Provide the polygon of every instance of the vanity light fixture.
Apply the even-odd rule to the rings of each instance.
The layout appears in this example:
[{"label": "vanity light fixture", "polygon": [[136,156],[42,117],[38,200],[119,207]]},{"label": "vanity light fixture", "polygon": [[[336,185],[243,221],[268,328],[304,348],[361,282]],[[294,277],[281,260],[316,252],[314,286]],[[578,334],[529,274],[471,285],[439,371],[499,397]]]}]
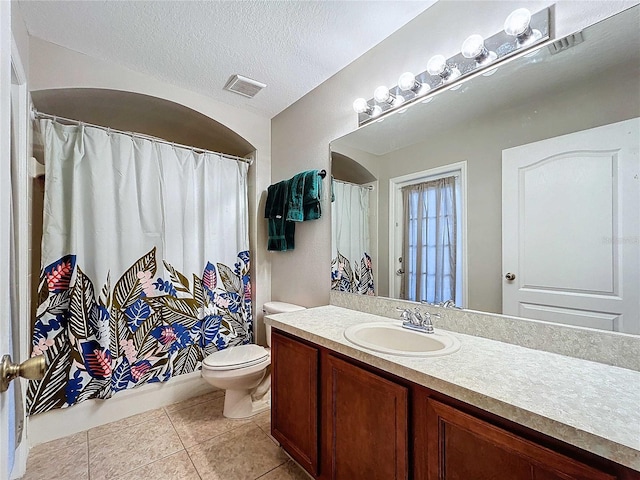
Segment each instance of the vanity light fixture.
[{"label": "vanity light fixture", "polygon": [[479,74],[489,76],[495,73],[500,63],[515,55],[531,56],[538,52],[537,46],[550,38],[551,8],[548,7],[532,15],[526,8],[520,8],[512,12],[505,21],[502,29],[494,35],[484,38],[477,34],[470,35],[463,41],[460,53],[447,58],[442,55],[433,55],[426,64],[426,71],[416,75],[410,72],[403,73],[398,80],[398,85],[390,89],[385,86],[378,87],[374,93],[374,98],[368,101],[361,97],[354,102],[353,107],[358,114],[358,125],[361,126],[371,121],[380,121],[389,113],[406,109],[415,103],[428,103],[438,91],[447,89],[454,90],[461,88],[465,79]]},{"label": "vanity light fixture", "polygon": [[542,33],[538,30],[531,28],[531,14],[529,10],[525,8],[521,8],[512,12],[505,21],[504,26],[504,32],[511,36],[515,36],[518,46],[525,46],[533,43],[542,38]]},{"label": "vanity light fixture", "polygon": [[477,34],[473,34],[464,41],[461,48],[461,52],[464,57],[468,59],[474,59],[478,66],[483,66],[489,64],[497,59],[497,53],[490,51],[486,48],[483,36]]}]

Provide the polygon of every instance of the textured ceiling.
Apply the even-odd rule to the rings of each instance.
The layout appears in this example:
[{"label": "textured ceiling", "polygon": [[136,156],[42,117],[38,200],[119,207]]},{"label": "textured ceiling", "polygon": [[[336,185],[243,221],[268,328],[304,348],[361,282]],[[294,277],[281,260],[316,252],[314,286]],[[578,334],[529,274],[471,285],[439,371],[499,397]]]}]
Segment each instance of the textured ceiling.
[{"label": "textured ceiling", "polygon": [[[387,1],[276,1],[272,0],[216,1],[46,1],[21,0],[19,5],[30,35],[94,57],[121,64],[172,84],[207,95],[219,101],[255,112],[271,118],[317,86],[433,4],[437,0]],[[237,73],[267,84],[265,89],[250,99],[222,90],[229,77]]]}]

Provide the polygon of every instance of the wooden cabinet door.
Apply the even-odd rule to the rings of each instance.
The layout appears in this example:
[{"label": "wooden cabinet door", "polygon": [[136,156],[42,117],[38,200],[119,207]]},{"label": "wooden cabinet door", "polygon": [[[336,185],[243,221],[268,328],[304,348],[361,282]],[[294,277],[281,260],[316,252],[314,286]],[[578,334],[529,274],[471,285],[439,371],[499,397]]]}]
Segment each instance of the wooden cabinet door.
[{"label": "wooden cabinet door", "polygon": [[547,449],[460,411],[456,409],[433,400],[429,400],[427,410],[427,436],[428,480],[494,480],[498,479],[521,480],[613,480],[617,478],[585,465],[575,460]]},{"label": "wooden cabinet door", "polygon": [[323,477],[338,480],[403,480],[408,479],[408,454],[407,450],[408,438],[408,392],[406,388],[350,364],[328,354],[323,360],[322,366],[323,386],[323,433],[326,434],[323,441]]},{"label": "wooden cabinet door", "polygon": [[319,448],[318,427],[318,373],[319,351],[315,348],[289,338],[273,331],[271,355],[272,365],[272,425],[271,430],[273,435],[290,455],[313,476],[318,476],[318,452]]}]

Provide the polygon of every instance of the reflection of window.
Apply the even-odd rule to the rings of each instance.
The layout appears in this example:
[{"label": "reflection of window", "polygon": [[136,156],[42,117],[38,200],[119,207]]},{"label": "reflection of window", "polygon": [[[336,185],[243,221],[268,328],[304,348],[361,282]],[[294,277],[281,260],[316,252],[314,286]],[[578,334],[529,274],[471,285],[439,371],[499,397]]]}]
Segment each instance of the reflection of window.
[{"label": "reflection of window", "polygon": [[425,300],[431,303],[443,302],[451,299],[461,305],[461,278],[460,251],[462,243],[460,236],[460,186],[456,176],[446,177],[406,186],[401,189],[403,200],[403,253],[404,273],[401,285],[401,297],[408,300],[416,301]]}]

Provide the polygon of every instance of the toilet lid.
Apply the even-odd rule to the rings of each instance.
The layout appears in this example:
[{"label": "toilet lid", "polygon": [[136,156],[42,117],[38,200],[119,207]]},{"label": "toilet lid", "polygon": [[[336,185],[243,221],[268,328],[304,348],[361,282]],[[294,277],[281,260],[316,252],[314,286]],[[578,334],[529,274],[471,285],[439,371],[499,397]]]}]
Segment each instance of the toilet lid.
[{"label": "toilet lid", "polygon": [[249,344],[230,347],[226,349],[215,352],[206,357],[202,362],[207,368],[221,370],[252,366],[259,363],[267,359],[269,354],[267,350],[261,346],[253,344]]}]

